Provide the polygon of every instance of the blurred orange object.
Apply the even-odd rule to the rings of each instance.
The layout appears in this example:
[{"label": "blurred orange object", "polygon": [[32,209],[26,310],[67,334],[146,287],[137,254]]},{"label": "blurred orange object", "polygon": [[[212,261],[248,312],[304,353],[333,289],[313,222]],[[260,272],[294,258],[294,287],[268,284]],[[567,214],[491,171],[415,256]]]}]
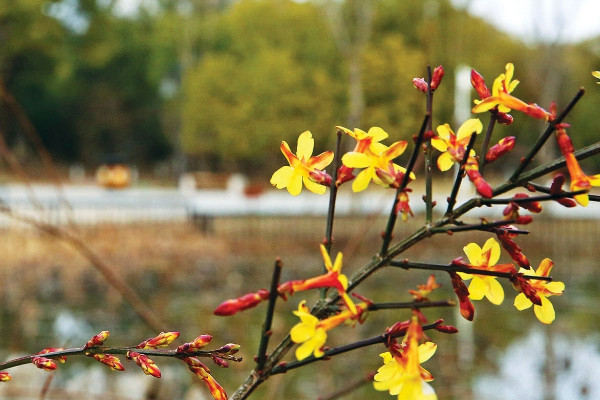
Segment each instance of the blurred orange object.
[{"label": "blurred orange object", "polygon": [[107,188],[116,189],[125,188],[131,186],[131,173],[129,167],[124,164],[105,164],[100,166],[96,172],[96,181],[99,186]]}]

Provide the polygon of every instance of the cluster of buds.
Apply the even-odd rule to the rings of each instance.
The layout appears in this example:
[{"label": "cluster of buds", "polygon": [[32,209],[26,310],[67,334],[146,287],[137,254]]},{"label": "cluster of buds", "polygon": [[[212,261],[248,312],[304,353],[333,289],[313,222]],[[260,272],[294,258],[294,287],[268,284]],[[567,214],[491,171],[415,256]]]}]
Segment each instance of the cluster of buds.
[{"label": "cluster of buds", "polygon": [[[41,356],[50,353],[59,352],[65,349],[59,348],[46,348],[36,354],[32,359],[32,363],[37,367],[46,371],[54,371],[57,367],[56,363],[52,359]],[[66,356],[60,356],[55,358],[62,363],[66,362]]]},{"label": "cluster of buds", "polygon": [[[517,202],[511,201],[505,208],[503,211],[504,218],[508,220],[514,220],[518,224],[528,224],[532,222],[532,218],[530,215],[522,216],[519,213],[519,208],[525,209],[533,213],[540,213],[542,210],[542,204],[538,201],[521,201]],[[522,193],[518,193],[513,196],[514,199],[518,199],[520,200],[524,199],[529,198],[529,195]]]},{"label": "cluster of buds", "polygon": [[[158,335],[145,340],[135,347],[115,348],[103,346],[109,335],[109,331],[102,331],[88,340],[83,347],[67,350],[60,348],[47,348],[30,357],[32,363],[39,368],[49,372],[57,369],[56,360],[62,363],[66,362],[66,355],[84,355],[90,357],[116,371],[121,371],[125,369],[119,358],[110,353],[120,353],[126,355],[127,360],[134,361],[142,370],[146,374],[157,378],[161,378],[161,372],[153,360],[148,357],[152,354],[158,354],[175,358],[182,359],[194,373],[206,383],[213,397],[218,400],[224,400],[228,397],[223,389],[210,374],[209,369],[199,361],[197,357],[210,357],[219,367],[228,367],[228,360],[240,361],[242,359],[234,356],[240,349],[239,344],[229,343],[215,350],[207,351],[199,351],[213,339],[210,335],[200,335],[194,341],[183,344],[175,350],[165,350],[159,353],[155,350],[169,346],[179,336],[179,332],[162,332]],[[12,379],[8,372],[0,372],[0,382],[6,382]],[[22,359],[24,364],[27,357]]]},{"label": "cluster of buds", "polygon": [[438,88],[440,84],[445,73],[445,71],[442,64],[434,69],[432,74],[431,81],[431,85],[423,78],[413,78],[413,84],[420,92],[426,93],[429,91],[433,92]]}]

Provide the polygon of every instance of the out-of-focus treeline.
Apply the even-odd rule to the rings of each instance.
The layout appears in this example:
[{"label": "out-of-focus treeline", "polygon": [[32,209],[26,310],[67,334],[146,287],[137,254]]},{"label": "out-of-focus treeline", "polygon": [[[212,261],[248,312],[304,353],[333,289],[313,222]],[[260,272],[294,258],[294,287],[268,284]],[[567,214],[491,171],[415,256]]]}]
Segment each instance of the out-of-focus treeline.
[{"label": "out-of-focus treeline", "polygon": [[[115,0],[9,0],[0,2],[0,131],[10,149],[27,163],[38,159],[26,121],[30,121],[55,161],[65,164],[76,162],[92,168],[114,156],[148,169],[161,162],[175,173],[185,169],[235,171],[264,175],[280,165],[283,160],[277,149],[282,138],[292,143],[302,131],[310,129],[317,140],[317,152],[333,146],[335,125],[367,128],[376,124],[388,131],[394,140],[410,138],[420,126],[424,106],[422,95],[412,87],[412,78],[426,75],[426,66],[443,64],[447,72],[436,98],[436,124],[454,121],[454,72],[462,65],[476,68],[491,86],[494,78],[504,70],[505,62],[514,62],[520,84],[515,92],[521,99],[547,107],[553,99],[563,108],[581,85],[589,91],[570,117],[571,135],[577,147],[590,143],[598,134],[600,91],[589,72],[600,68],[600,40],[591,40],[573,45],[549,43],[526,44],[518,38],[498,31],[482,20],[452,6],[449,1],[347,0],[319,0],[298,2],[283,0],[161,0],[143,3],[135,15],[119,15]],[[539,135],[541,123],[516,115],[514,127],[496,134],[517,134],[519,146],[529,144]]]}]

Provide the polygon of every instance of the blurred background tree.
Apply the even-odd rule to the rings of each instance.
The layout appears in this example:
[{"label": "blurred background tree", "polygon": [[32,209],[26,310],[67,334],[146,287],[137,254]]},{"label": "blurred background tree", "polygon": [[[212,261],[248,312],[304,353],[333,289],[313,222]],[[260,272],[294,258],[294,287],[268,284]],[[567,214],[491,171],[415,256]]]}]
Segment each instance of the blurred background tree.
[{"label": "blurred background tree", "polygon": [[[169,164],[173,175],[184,170],[247,171],[264,177],[280,164],[280,156],[272,151],[282,139],[291,141],[307,128],[315,134],[318,152],[332,145],[335,124],[366,128],[379,124],[395,139],[410,139],[420,122],[413,117],[422,113],[418,94],[412,86],[411,77],[424,76],[425,64],[444,65],[447,72],[444,97],[453,97],[454,74],[460,67],[476,67],[490,85],[508,61],[515,63],[519,97],[548,107],[551,100],[557,100],[560,108],[573,94],[573,88],[594,83],[589,73],[600,65],[600,50],[597,38],[574,44],[543,40],[525,41],[500,31],[450,1],[336,0],[293,1],[289,0],[165,0],[142,2],[135,12],[123,15],[116,0],[19,0],[0,3],[0,81],[2,92],[0,127],[10,147],[26,160],[33,160],[34,152],[9,101],[12,96],[36,129],[53,158],[64,164],[78,162],[93,168],[112,154],[148,170],[160,162]],[[590,91],[570,119],[576,147],[587,144],[596,133],[588,128],[596,121],[597,91]],[[514,131],[532,133],[518,138],[518,145],[530,144],[540,132],[539,123],[517,118]],[[440,119],[433,124],[454,123],[454,106],[449,101],[438,108]]]}]

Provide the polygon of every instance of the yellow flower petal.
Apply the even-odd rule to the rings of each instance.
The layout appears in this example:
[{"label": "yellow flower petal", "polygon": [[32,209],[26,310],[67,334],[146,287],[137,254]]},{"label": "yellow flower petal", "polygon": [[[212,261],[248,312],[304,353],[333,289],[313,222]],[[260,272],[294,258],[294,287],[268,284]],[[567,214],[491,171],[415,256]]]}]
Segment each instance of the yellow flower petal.
[{"label": "yellow flower petal", "polygon": [[442,171],[446,171],[450,169],[454,164],[455,160],[454,159],[450,154],[449,152],[444,152],[438,157],[437,161],[437,165],[441,172]]},{"label": "yellow flower petal", "polygon": [[287,187],[290,183],[295,170],[289,166],[283,166],[273,173],[271,178],[270,183],[280,189]]},{"label": "yellow flower petal", "polygon": [[496,97],[491,96],[484,99],[473,107],[471,111],[473,113],[479,113],[491,110],[493,108],[499,104],[500,100]]},{"label": "yellow flower petal", "polygon": [[514,302],[514,306],[520,311],[524,310],[531,307],[533,304],[526,296],[524,293],[519,293],[515,298]]},{"label": "yellow flower petal", "polygon": [[315,327],[304,323],[298,323],[290,330],[290,334],[291,338],[294,343],[303,343],[307,341],[314,336],[315,332]]},{"label": "yellow flower petal", "polygon": [[359,192],[367,188],[369,183],[374,175],[374,168],[370,167],[360,172],[355,179],[352,184],[352,188],[354,192]]},{"label": "yellow flower petal", "polygon": [[297,144],[297,150],[296,154],[298,158],[302,160],[302,159],[307,160],[311,157],[314,147],[314,140],[310,131],[305,131],[299,136]]},{"label": "yellow flower petal", "polygon": [[[332,271],[333,267],[329,254],[327,251],[326,247],[322,244],[320,244],[319,249],[320,247],[320,252],[324,261],[324,265],[325,265],[327,271]],[[337,258],[336,261],[337,263]]]},{"label": "yellow flower petal", "polygon": [[464,122],[458,130],[456,135],[457,141],[470,137],[474,133],[478,134],[482,132],[483,126],[481,122],[478,118],[469,119]]},{"label": "yellow flower petal", "polygon": [[388,135],[382,128],[378,127],[373,127],[369,129],[368,134],[372,139],[373,142],[379,142],[385,139],[389,136]]},{"label": "yellow flower petal", "polygon": [[495,277],[487,277],[486,281],[488,285],[488,290],[486,296],[492,304],[499,305],[503,302],[504,298],[504,292],[502,287]]},{"label": "yellow flower petal", "polygon": [[539,321],[545,324],[551,324],[555,318],[555,313],[554,308],[551,302],[545,297],[541,296],[541,300],[542,306],[534,305],[534,310],[535,314]]},{"label": "yellow flower petal", "polygon": [[419,364],[424,362],[426,361],[433,356],[436,351],[438,345],[432,342],[427,342],[420,345],[419,344],[418,351],[418,359]]},{"label": "yellow flower petal", "polygon": [[474,276],[468,288],[469,292],[469,298],[473,300],[481,300],[486,294],[488,290],[488,286],[486,282],[480,277]]},{"label": "yellow flower petal", "polygon": [[326,191],[326,186],[316,183],[311,180],[307,177],[303,177],[303,180],[304,184],[308,190],[314,193],[319,194],[324,194]]},{"label": "yellow flower petal", "polygon": [[472,242],[467,245],[463,248],[463,250],[467,256],[471,265],[481,265],[482,261],[481,252],[482,254],[482,249],[477,244]]},{"label": "yellow flower petal", "polygon": [[447,150],[448,146],[446,141],[438,137],[435,137],[431,139],[431,143],[434,148],[442,152],[444,152]]},{"label": "yellow flower petal", "polygon": [[450,127],[450,125],[446,123],[447,124],[440,125],[436,128],[439,137],[445,141],[449,141],[452,135],[453,137],[454,133]]},{"label": "yellow flower petal", "polygon": [[557,295],[562,294],[565,288],[565,284],[562,282],[555,281],[553,282],[549,282],[544,285],[544,289],[550,292],[554,295]]},{"label": "yellow flower petal", "polygon": [[501,251],[500,246],[494,238],[489,238],[485,243],[481,251],[483,253],[491,249],[489,259],[487,265],[491,266],[495,265],[498,261],[500,257]]},{"label": "yellow flower petal", "polygon": [[302,189],[302,176],[298,174],[293,174],[291,179],[288,185],[287,184],[287,189],[289,193],[295,196],[299,194],[301,194],[300,193]]},{"label": "yellow flower petal", "polygon": [[314,344],[310,341],[306,341],[296,349],[295,353],[296,357],[298,360],[302,360],[310,356],[314,351]]},{"label": "yellow flower petal", "polygon": [[365,154],[358,152],[349,152],[344,154],[342,158],[342,163],[346,166],[350,168],[365,168],[370,165],[369,159]]}]

